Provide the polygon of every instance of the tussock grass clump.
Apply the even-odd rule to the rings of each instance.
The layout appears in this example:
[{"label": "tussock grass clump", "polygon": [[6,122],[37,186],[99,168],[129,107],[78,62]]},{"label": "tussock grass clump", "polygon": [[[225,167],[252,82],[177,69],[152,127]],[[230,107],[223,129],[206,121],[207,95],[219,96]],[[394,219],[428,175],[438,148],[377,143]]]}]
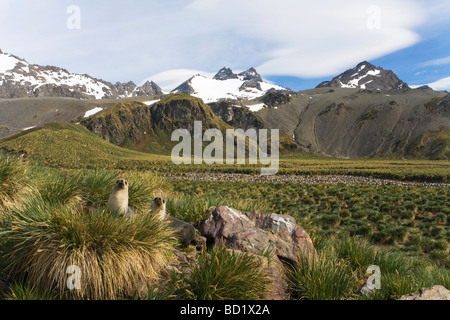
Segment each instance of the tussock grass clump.
[{"label": "tussock grass clump", "polygon": [[84,196],[86,200],[86,205],[91,206],[101,206],[106,204],[110,196],[116,181],[119,179],[118,173],[114,171],[96,168],[92,170],[85,170],[80,173],[82,177],[81,182],[84,192]]},{"label": "tussock grass clump", "polygon": [[0,212],[12,207],[14,204],[24,200],[26,195],[30,191],[29,178],[27,173],[28,167],[19,160],[11,157],[4,156],[0,154]]},{"label": "tussock grass clump", "polygon": [[219,245],[208,251],[204,248],[198,259],[197,264],[193,267],[189,276],[185,276],[185,295],[187,299],[206,300],[255,300],[262,299],[268,291],[268,287],[271,281],[268,273],[263,267],[262,261],[253,255],[243,252],[231,250],[227,249],[224,245]]},{"label": "tussock grass clump", "polygon": [[352,268],[357,270],[360,275],[364,274],[368,267],[374,264],[375,259],[376,255],[376,251],[372,244],[366,240],[359,237],[342,236],[337,242],[335,246],[336,254],[341,258],[346,259]]},{"label": "tussock grass clump", "polygon": [[[0,230],[0,235],[8,240],[0,249],[3,253],[1,258],[6,265],[6,272],[19,279],[25,279],[40,290],[56,292],[58,298],[89,299],[113,299],[133,294],[140,284],[150,284],[158,278],[161,269],[170,258],[173,245],[171,232],[163,223],[149,215],[141,215],[133,219],[125,219],[118,214],[99,208],[93,212],[84,212],[81,205],[72,207],[47,203],[37,198],[32,198],[20,208],[12,210],[8,220]],[[67,286],[69,266],[78,266],[80,273],[80,289],[70,291]]]},{"label": "tussock grass clump", "polygon": [[332,251],[320,253],[317,259],[299,259],[297,265],[292,267],[287,270],[291,293],[292,298],[302,300],[340,300],[349,298],[352,294],[357,284],[357,280],[349,265],[349,263],[343,259],[338,258]]},{"label": "tussock grass clump", "polygon": [[61,173],[53,171],[41,171],[37,175],[33,180],[39,195],[43,201],[50,204],[73,205],[80,202],[82,199],[82,191],[81,178],[79,174],[71,175],[67,173]]},{"label": "tussock grass clump", "polygon": [[129,183],[129,205],[133,208],[143,212],[147,212],[154,197],[157,193],[158,195],[165,192],[161,191],[167,189],[166,182],[157,175],[153,173],[147,172],[133,172],[126,175],[127,179]]}]

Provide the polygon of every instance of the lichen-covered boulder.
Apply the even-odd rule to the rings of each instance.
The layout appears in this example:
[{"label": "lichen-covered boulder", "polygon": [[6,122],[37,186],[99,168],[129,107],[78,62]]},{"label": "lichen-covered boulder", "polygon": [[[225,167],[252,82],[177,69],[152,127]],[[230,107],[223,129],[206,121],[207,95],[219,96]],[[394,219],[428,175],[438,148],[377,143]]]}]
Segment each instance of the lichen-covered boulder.
[{"label": "lichen-covered boulder", "polygon": [[210,241],[216,244],[222,241],[229,247],[234,249],[241,250],[257,254],[264,252],[270,252],[281,260],[294,264],[297,262],[299,257],[309,257],[315,254],[314,246],[311,239],[306,231],[302,227],[297,225],[294,218],[288,215],[268,214],[263,214],[257,211],[246,213],[224,206],[214,208],[210,209],[209,216],[202,223],[200,229],[200,233]]}]

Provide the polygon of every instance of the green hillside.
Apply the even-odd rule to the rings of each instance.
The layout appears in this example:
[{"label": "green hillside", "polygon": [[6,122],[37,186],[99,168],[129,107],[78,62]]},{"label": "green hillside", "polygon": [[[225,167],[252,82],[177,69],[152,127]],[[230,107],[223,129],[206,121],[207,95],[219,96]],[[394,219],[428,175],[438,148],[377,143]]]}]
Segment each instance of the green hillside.
[{"label": "green hillside", "polygon": [[32,129],[0,140],[0,148],[8,153],[21,154],[25,154],[26,159],[44,165],[54,167],[75,168],[100,166],[109,168],[116,167],[129,166],[130,162],[148,160],[164,160],[163,156],[153,156],[121,148],[107,142],[80,125],[65,123],[51,123],[41,127]]}]

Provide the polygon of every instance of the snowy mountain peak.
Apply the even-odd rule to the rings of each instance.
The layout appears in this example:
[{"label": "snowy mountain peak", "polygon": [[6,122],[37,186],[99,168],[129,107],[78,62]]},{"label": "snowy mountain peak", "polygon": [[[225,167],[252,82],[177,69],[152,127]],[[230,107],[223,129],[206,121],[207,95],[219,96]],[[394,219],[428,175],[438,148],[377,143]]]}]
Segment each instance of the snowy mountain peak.
[{"label": "snowy mountain peak", "polygon": [[376,67],[372,64],[366,61],[359,63],[354,69],[350,69],[329,81],[322,82],[317,88],[328,87],[353,88],[379,90],[387,90],[385,91],[409,88],[409,86],[398,78],[391,70],[385,70],[380,67]]},{"label": "snowy mountain peak", "polygon": [[287,89],[277,85],[271,84],[263,80],[253,67],[248,70],[238,74],[233,73],[231,69],[225,67],[220,70],[212,79],[204,76],[198,75],[192,77],[170,92],[173,93],[182,93],[198,97],[202,99],[207,103],[216,102],[223,99],[238,100],[252,100],[260,97],[270,90],[287,91]]},{"label": "snowy mountain peak", "polygon": [[239,74],[239,77],[244,81],[250,81],[254,80],[259,82],[263,82],[262,78],[254,68],[251,68]]},{"label": "snowy mountain peak", "polygon": [[94,78],[86,74],[73,74],[61,67],[32,65],[25,60],[17,57],[13,55],[1,52],[0,55],[0,98],[47,97],[70,97],[84,99],[121,98],[130,97],[138,95],[153,95],[162,94],[162,90],[158,86],[137,87],[133,82],[112,84],[108,82]]},{"label": "snowy mountain peak", "polygon": [[218,80],[222,81],[232,79],[238,79],[238,75],[233,73],[233,72],[230,68],[224,67],[213,77],[214,80]]}]

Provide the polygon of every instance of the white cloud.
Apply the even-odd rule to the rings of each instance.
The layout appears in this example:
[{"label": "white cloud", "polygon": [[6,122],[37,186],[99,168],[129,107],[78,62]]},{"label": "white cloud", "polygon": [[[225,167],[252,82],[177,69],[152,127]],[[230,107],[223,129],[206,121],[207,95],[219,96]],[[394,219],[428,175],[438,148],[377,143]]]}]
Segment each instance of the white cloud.
[{"label": "white cloud", "polygon": [[189,69],[173,69],[175,70],[170,70],[155,74],[149,77],[142,82],[141,85],[147,81],[153,81],[160,86],[163,91],[168,93],[187,80],[192,77],[198,74],[202,75],[208,78],[212,78],[215,74],[197,70]]},{"label": "white cloud", "polygon": [[[149,1],[129,0],[126,6],[119,0],[101,1],[78,0],[82,15],[81,30],[75,31],[66,29],[66,8],[72,1],[46,0],[44,7],[39,2],[28,0],[19,1],[1,0],[0,5],[0,37],[5,51],[17,54],[33,63],[58,65],[79,73],[88,73],[112,82],[145,79],[150,74],[156,74],[150,78],[164,88],[170,88],[175,82],[177,72],[159,73],[165,70],[177,70],[184,68],[216,72],[225,65],[235,70],[256,67],[263,76],[288,75],[309,78],[325,77],[337,74],[363,60],[372,60],[415,44],[421,39],[414,30],[423,23],[429,12],[424,0],[323,0],[314,2],[303,0],[195,0]],[[366,25],[370,16],[367,9],[374,4],[380,8],[380,29],[370,30]],[[177,80],[177,85],[191,76],[186,74],[181,82]]]},{"label": "white cloud", "polygon": [[435,90],[442,91],[446,91],[444,90],[450,91],[450,77],[447,77],[434,82],[427,85],[429,86]]},{"label": "white cloud", "polygon": [[419,67],[423,67],[438,66],[450,64],[450,56],[448,57],[438,59],[430,60],[423,63],[421,63]]},{"label": "white cloud", "polygon": [[[257,68],[264,75],[289,75],[308,78],[316,78],[338,73],[364,60],[371,60],[415,44],[420,40],[419,35],[412,30],[424,21],[426,11],[416,2],[400,0],[395,2],[384,0],[379,1],[355,0],[340,1],[326,0],[315,2],[299,0],[287,0],[274,2],[269,0],[248,0],[244,2],[239,0],[197,0],[189,7],[206,24],[213,24],[228,30],[233,30],[243,43],[247,39],[257,39],[264,51],[259,51],[255,48],[247,52],[261,62]],[[367,11],[375,2],[379,10],[379,29],[368,29],[368,21],[373,13]]]}]

